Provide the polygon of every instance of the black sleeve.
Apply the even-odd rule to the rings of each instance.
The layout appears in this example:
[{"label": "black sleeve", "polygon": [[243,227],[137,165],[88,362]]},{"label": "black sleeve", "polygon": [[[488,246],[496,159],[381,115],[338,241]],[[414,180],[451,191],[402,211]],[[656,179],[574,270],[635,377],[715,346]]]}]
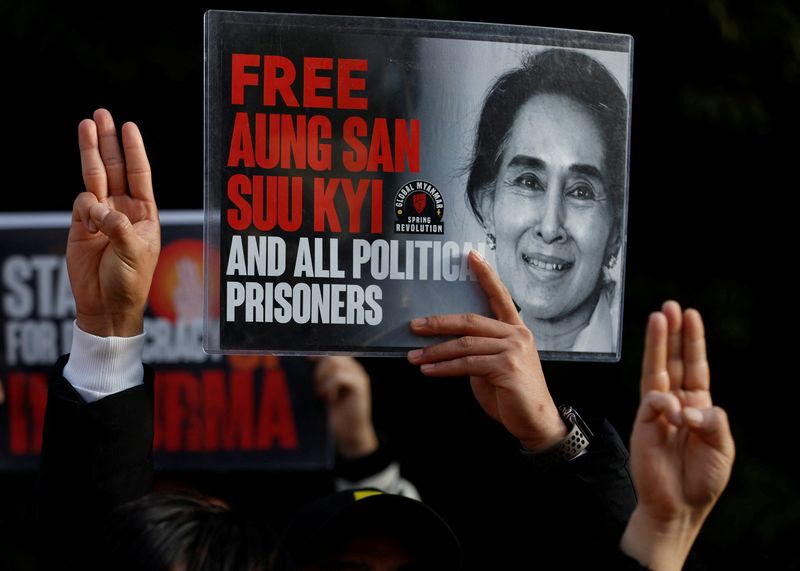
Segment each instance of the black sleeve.
[{"label": "black sleeve", "polygon": [[607,559],[602,566],[598,566],[599,569],[603,569],[609,571],[653,571],[648,567],[643,565],[633,558],[618,550],[616,553],[610,553]]},{"label": "black sleeve", "polygon": [[393,463],[397,461],[393,447],[386,442],[384,438],[380,438],[378,447],[374,452],[358,458],[352,459],[348,459],[340,456],[337,451],[333,473],[335,477],[354,482],[362,480],[383,471]]},{"label": "black sleeve", "polygon": [[576,459],[556,468],[554,476],[567,481],[571,487],[580,491],[581,498],[586,509],[601,516],[607,525],[612,525],[618,529],[620,535],[637,503],[637,499],[630,469],[629,453],[613,426],[606,420],[591,422],[594,435],[587,453]]},{"label": "black sleeve", "polygon": [[628,451],[610,423],[603,419],[589,422],[594,435],[585,454],[569,462],[555,466],[544,474],[538,473],[534,458],[525,458],[533,481],[544,485],[557,503],[550,510],[555,529],[549,529],[551,545],[557,551],[569,553],[571,561],[597,569],[644,569],[619,551],[619,541],[637,501],[630,469]]},{"label": "black sleeve", "polygon": [[[606,419],[590,421],[594,436],[587,454],[554,468],[547,476],[563,502],[561,530],[575,530],[576,560],[592,568],[612,571],[646,571],[650,569],[622,552],[618,546],[630,516],[638,503],[630,470],[629,453],[612,425]],[[691,551],[683,568],[686,571],[706,571],[707,567],[699,557]],[[569,549],[569,541],[560,548]]]},{"label": "black sleeve", "polygon": [[114,508],[151,491],[153,484],[152,448],[153,436],[153,370],[145,366],[144,384],[87,404],[61,374],[69,356],[63,356],[57,363],[49,384],[41,455],[39,511],[41,539],[39,569],[63,569],[71,551],[83,540],[91,535]]}]

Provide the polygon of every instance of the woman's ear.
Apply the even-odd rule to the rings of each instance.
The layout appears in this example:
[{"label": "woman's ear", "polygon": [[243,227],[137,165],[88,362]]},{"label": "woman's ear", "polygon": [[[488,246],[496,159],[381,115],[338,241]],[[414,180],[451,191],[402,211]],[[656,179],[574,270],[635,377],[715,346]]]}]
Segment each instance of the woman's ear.
[{"label": "woman's ear", "polygon": [[621,235],[619,229],[615,229],[612,236],[610,236],[604,259],[604,265],[610,268],[616,264],[621,246]]},{"label": "woman's ear", "polygon": [[495,235],[494,212],[493,208],[494,202],[494,188],[488,185],[481,189],[478,202],[479,206],[480,216],[482,220],[482,225],[488,234]]}]

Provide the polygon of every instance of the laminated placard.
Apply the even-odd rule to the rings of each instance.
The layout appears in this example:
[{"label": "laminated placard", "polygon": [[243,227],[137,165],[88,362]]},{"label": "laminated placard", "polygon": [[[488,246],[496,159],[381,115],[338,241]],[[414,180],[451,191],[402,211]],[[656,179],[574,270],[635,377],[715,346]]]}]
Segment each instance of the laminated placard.
[{"label": "laminated placard", "polygon": [[430,342],[411,333],[408,321],[419,316],[470,312],[493,315],[466,258],[475,249],[491,263],[510,292],[544,359],[613,361],[619,359],[626,241],[632,38],[626,35],[505,25],[393,19],[209,11],[205,20],[205,348],[208,352],[298,354],[335,353],[397,355]]}]

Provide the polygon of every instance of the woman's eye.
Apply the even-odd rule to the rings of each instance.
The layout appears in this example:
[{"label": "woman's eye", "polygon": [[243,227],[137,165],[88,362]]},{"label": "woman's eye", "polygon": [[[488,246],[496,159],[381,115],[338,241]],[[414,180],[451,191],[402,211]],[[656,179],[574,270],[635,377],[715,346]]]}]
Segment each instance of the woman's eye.
[{"label": "woman's eye", "polygon": [[534,175],[530,173],[523,173],[514,180],[514,183],[518,186],[534,190],[543,190],[544,187],[540,180]]},{"label": "woman's eye", "polygon": [[579,184],[570,189],[567,193],[567,196],[580,200],[593,200],[597,198],[596,194],[594,190],[591,185],[585,184]]}]

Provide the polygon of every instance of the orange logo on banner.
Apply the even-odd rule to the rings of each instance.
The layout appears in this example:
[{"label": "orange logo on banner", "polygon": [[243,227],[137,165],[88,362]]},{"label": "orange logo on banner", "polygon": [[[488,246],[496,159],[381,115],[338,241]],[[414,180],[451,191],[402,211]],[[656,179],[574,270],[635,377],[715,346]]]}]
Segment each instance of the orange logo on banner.
[{"label": "orange logo on banner", "polygon": [[203,318],[203,241],[196,239],[180,239],[163,246],[154,275],[149,297],[149,307],[154,314],[174,322],[179,319],[189,321]]}]

